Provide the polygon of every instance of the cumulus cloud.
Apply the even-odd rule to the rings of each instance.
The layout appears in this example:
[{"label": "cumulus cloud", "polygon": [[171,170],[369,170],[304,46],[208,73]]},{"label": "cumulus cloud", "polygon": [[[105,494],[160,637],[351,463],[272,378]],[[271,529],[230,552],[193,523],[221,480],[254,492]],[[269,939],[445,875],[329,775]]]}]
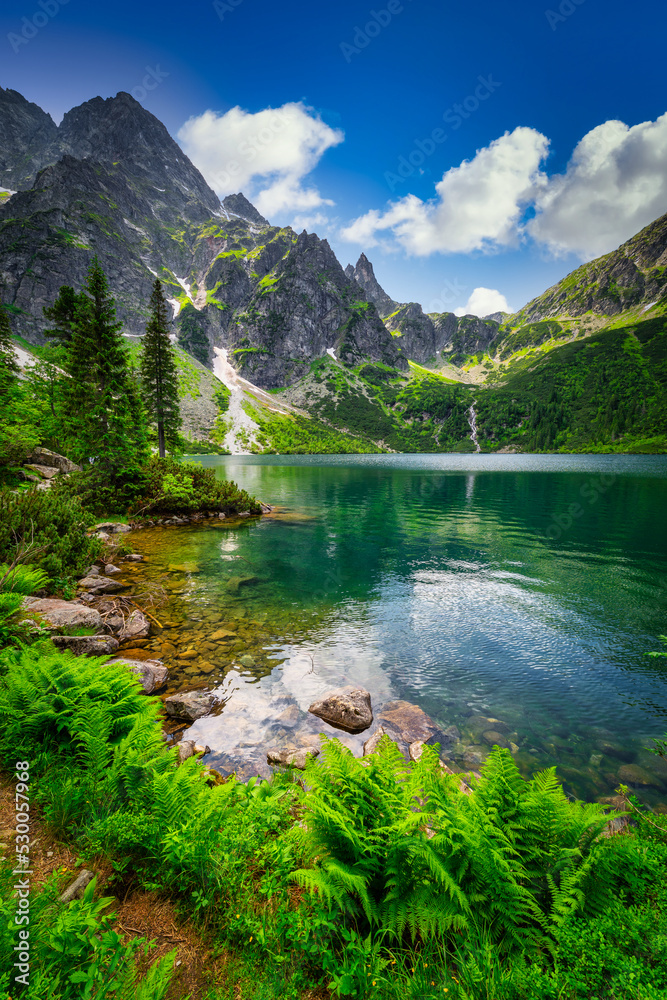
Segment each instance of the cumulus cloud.
[{"label": "cumulus cloud", "polygon": [[185,122],[177,136],[185,152],[220,197],[243,190],[265,217],[287,212],[312,212],[320,206],[334,204],[322,196],[317,188],[306,181],[307,176],[317,165],[325,151],[343,141],[344,133],[327,125],[314,110],[300,102],[293,102],[274,109],[268,108],[253,114],[236,106],[224,114],[208,111]]},{"label": "cumulus cloud", "polygon": [[497,290],[483,287],[477,287],[472,292],[465,306],[454,310],[455,316],[474,315],[480,317],[484,317],[497,312],[503,312],[512,313],[513,311],[508,304],[505,296]]},{"label": "cumulus cloud", "polygon": [[574,252],[584,259],[590,259],[614,249],[667,210],[667,113],[653,122],[646,122],[630,127],[620,121],[608,121],[589,132],[577,145],[565,173],[551,177],[548,184],[536,199],[536,216],[527,224],[528,233],[557,253]]},{"label": "cumulus cloud", "polygon": [[656,120],[629,127],[621,121],[607,121],[586,134],[577,145],[564,174],[548,176],[542,166],[549,149],[549,139],[532,128],[519,127],[478,150],[474,157],[447,171],[435,188],[435,197],[425,202],[412,194],[388,205],[385,211],[371,210],[341,230],[342,238],[368,248],[381,243],[422,257],[434,253],[466,253],[477,250],[490,251],[515,246],[529,236],[555,254],[574,253],[586,260],[612,250],[667,210],[667,113]]},{"label": "cumulus cloud", "polygon": [[407,252],[422,256],[437,252],[467,252],[514,245],[518,242],[519,226],[524,209],[545,181],[539,167],[549,148],[547,138],[532,128],[520,127],[495,140],[488,147],[478,150],[474,158],[447,171],[436,187],[436,199],[425,202],[411,194],[390,205],[386,212],[370,211],[342,231],[343,239],[369,246],[379,243],[378,234],[389,230]]}]

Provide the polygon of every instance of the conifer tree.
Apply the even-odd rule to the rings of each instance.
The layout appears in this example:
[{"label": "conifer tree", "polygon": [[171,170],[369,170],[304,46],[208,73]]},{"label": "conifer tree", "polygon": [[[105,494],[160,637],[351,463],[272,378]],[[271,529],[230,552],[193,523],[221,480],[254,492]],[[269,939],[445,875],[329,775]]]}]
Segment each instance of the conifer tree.
[{"label": "conifer tree", "polygon": [[44,331],[44,335],[48,338],[53,338],[62,343],[70,343],[73,336],[77,307],[80,297],[71,286],[61,286],[58,296],[52,306],[43,308],[44,316],[53,323],[53,328]]},{"label": "conifer tree", "polygon": [[119,472],[137,461],[136,444],[141,435],[137,423],[141,416],[132,406],[127,357],[120,331],[122,324],[116,320],[115,303],[109,292],[108,282],[96,256],[90,267],[84,289],[77,297],[71,326],[72,335],[68,345],[68,371],[66,408],[73,440],[74,458],[93,459],[95,464],[111,472]]},{"label": "conifer tree", "polygon": [[5,400],[17,380],[19,369],[13,347],[9,317],[4,309],[0,304],[0,399]]},{"label": "conifer tree", "polygon": [[169,338],[168,325],[169,318],[168,307],[160,280],[156,279],[150,301],[151,315],[143,341],[141,361],[141,376],[143,400],[149,420],[157,426],[159,457],[164,458],[167,447],[172,454],[178,447],[181,420],[178,398],[178,381],[173,349]]}]

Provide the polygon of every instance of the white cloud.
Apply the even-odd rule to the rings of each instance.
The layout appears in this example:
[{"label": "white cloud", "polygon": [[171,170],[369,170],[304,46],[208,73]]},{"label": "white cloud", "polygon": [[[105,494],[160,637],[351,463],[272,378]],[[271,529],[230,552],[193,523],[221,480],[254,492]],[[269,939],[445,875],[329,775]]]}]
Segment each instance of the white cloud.
[{"label": "white cloud", "polygon": [[437,198],[426,203],[412,194],[392,204],[384,214],[374,210],[357,219],[340,233],[345,240],[371,247],[378,242],[377,233],[389,230],[406,251],[423,257],[434,252],[467,252],[517,244],[523,207],[532,200],[545,179],[538,169],[548,150],[548,139],[532,128],[520,127],[494,140],[489,146],[477,151],[475,157],[447,171],[436,187]]},{"label": "white cloud", "polygon": [[274,109],[268,108],[253,114],[237,106],[224,114],[208,111],[187,121],[178,132],[178,138],[185,152],[220,197],[242,190],[262,214],[269,218],[275,214],[295,211],[311,213],[320,206],[334,204],[322,196],[316,187],[304,183],[307,176],[317,165],[325,151],[343,141],[344,133],[327,125],[314,110],[299,101]]},{"label": "white cloud", "polygon": [[[386,249],[399,247],[409,253],[424,256],[434,253],[466,253],[477,250],[488,251],[514,246],[529,236],[555,254],[574,253],[586,260],[612,250],[667,210],[667,113],[653,122],[646,122],[630,127],[619,121],[607,121],[586,134],[576,146],[565,173],[549,177],[540,166],[548,153],[549,139],[532,128],[519,127],[478,150],[474,158],[448,170],[435,188],[436,197],[426,202],[411,194],[389,205],[385,211],[371,210],[341,230],[342,238],[366,248],[382,243]],[[534,217],[525,223],[526,209],[534,209]]]},{"label": "white cloud", "polygon": [[477,287],[472,292],[465,306],[454,310],[455,316],[474,315],[480,317],[484,317],[497,312],[503,312],[512,313],[513,311],[508,304],[506,298],[498,290],[481,287]]},{"label": "white cloud", "polygon": [[667,210],[667,113],[653,122],[646,122],[630,127],[619,121],[607,121],[586,134],[576,147],[565,174],[553,176],[536,201],[537,216],[526,225],[529,233],[556,253],[573,252],[586,260],[613,250]]}]

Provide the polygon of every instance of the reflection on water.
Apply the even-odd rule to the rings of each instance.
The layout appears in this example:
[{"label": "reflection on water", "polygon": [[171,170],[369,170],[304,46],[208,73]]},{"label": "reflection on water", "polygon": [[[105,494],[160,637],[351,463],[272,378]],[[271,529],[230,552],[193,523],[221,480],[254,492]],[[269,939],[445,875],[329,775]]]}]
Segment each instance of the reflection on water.
[{"label": "reflection on water", "polygon": [[[156,616],[163,627],[143,647],[170,665],[172,691],[205,685],[217,692],[224,706],[218,714],[197,722],[188,733],[212,747],[210,762],[230,771],[244,761],[257,772],[269,746],[287,742],[310,742],[328,726],[306,714],[309,703],[330,687],[359,682],[372,692],[374,709],[397,697],[417,703],[444,728],[455,723],[462,735],[453,752],[461,766],[489,748],[477,716],[500,719],[507,741],[525,773],[556,763],[570,791],[592,798],[609,795],[623,778],[654,804],[666,796],[666,763],[641,749],[667,729],[667,661],[646,657],[666,628],[667,460],[661,456],[398,456],[210,457],[201,461],[279,509],[260,520],[140,531],[132,541],[150,560],[131,569],[138,586],[164,594]],[[357,750],[370,733],[344,739]]]}]

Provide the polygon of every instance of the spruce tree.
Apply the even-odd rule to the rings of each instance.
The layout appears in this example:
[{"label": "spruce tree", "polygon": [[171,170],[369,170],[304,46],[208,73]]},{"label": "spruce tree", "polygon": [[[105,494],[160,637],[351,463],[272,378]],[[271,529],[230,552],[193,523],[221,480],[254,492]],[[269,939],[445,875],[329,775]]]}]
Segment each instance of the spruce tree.
[{"label": "spruce tree", "polygon": [[19,368],[14,351],[9,318],[4,308],[0,305],[0,399],[5,400],[17,380]]},{"label": "spruce tree", "polygon": [[58,296],[52,306],[43,308],[44,316],[53,323],[53,328],[44,331],[44,335],[48,338],[53,338],[62,343],[69,344],[72,340],[76,317],[77,306],[81,297],[71,286],[61,286]]},{"label": "spruce tree", "polygon": [[96,256],[92,262],[83,291],[76,298],[71,339],[68,345],[68,374],[66,407],[72,436],[75,458],[93,460],[95,465],[115,474],[133,465],[139,457],[136,453],[136,443],[141,434],[135,425],[141,416],[133,409],[129,395],[131,391],[126,352],[120,331],[122,324],[116,320],[115,303],[109,292],[108,282]]},{"label": "spruce tree", "polygon": [[172,454],[178,447],[181,420],[178,398],[178,380],[173,348],[169,338],[168,326],[169,318],[168,307],[160,280],[156,279],[150,301],[151,317],[146,328],[141,359],[141,376],[143,400],[149,420],[155,423],[157,429],[159,457],[164,458],[167,447]]}]

